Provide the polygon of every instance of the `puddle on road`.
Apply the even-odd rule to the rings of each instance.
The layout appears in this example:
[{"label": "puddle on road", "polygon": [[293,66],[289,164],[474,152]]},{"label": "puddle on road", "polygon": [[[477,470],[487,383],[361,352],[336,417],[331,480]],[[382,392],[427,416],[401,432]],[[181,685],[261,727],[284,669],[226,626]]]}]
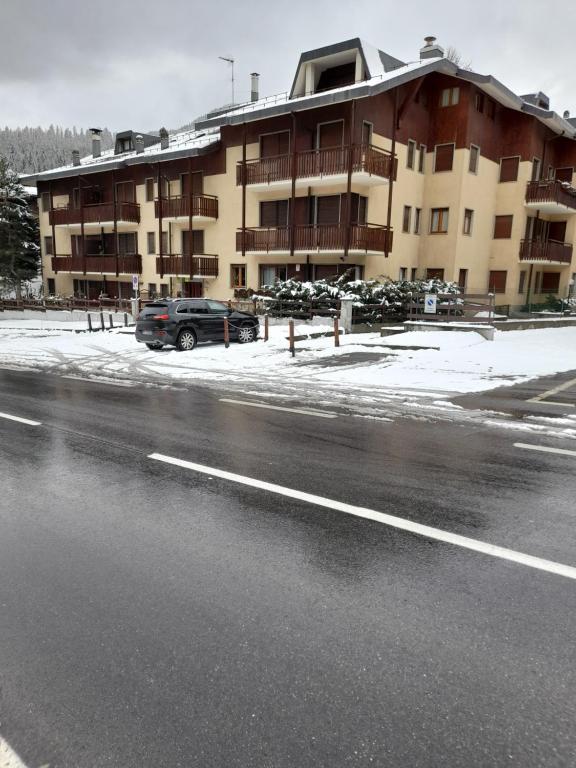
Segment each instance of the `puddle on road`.
[{"label": "puddle on road", "polygon": [[391,361],[397,356],[393,353],[384,353],[352,352],[328,358],[294,362],[295,366],[324,368],[337,367],[343,367],[359,365],[385,361],[389,359]]}]

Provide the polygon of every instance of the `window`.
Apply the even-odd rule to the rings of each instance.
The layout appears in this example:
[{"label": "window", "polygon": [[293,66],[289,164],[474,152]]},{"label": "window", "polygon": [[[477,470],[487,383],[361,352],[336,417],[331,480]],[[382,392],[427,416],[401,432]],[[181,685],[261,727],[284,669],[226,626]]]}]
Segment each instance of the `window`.
[{"label": "window", "polygon": [[162,298],[167,298],[169,295],[169,285],[167,284],[160,284],[160,294]]},{"label": "window", "polygon": [[275,201],[266,201],[260,202],[260,227],[274,227],[288,226],[288,212],[289,200],[277,200]]},{"label": "window", "polygon": [[118,233],[118,253],[121,255],[132,255],[138,253],[137,242],[137,233],[133,232],[127,233]]},{"label": "window", "polygon": [[495,293],[505,293],[506,285],[507,271],[502,270],[489,271],[489,291]]},{"label": "window", "polygon": [[237,288],[246,288],[246,264],[231,264],[231,287],[236,289]]},{"label": "window", "polygon": [[407,153],[407,158],[406,167],[410,169],[414,169],[415,156],[416,150],[416,142],[413,140],[408,140]]},{"label": "window", "polygon": [[266,134],[260,136],[260,158],[274,157],[289,154],[290,134],[288,131]]},{"label": "window", "polygon": [[493,234],[494,239],[506,239],[511,238],[513,218],[513,215],[501,215],[499,216],[495,216],[494,235]]},{"label": "window", "polygon": [[536,181],[540,179],[541,159],[534,157],[532,163],[532,169],[531,180]]},{"label": "window", "polygon": [[286,280],[287,271],[285,266],[273,265],[260,265],[260,285],[273,285],[278,280],[282,281]]},{"label": "window", "polygon": [[435,157],[434,172],[452,171],[454,154],[454,144],[446,144],[436,145],[435,150]]},{"label": "window", "polygon": [[484,98],[484,94],[480,93],[481,92],[476,92],[475,97],[475,106],[476,110],[480,113],[484,113],[484,104],[485,100]]},{"label": "window", "polygon": [[523,270],[519,273],[518,291],[519,295],[524,293],[526,278],[526,272],[527,271]]},{"label": "window", "polygon": [[53,238],[50,236],[45,236],[44,239],[44,251],[45,255],[50,255],[50,256],[54,255],[53,244]]},{"label": "window", "polygon": [[362,144],[367,146],[371,144],[372,142],[373,124],[367,121],[363,121],[362,126]]},{"label": "window", "polygon": [[154,254],[156,251],[155,236],[155,232],[147,232],[147,254]]},{"label": "window", "polygon": [[541,293],[547,293],[556,294],[559,290],[560,276],[560,272],[542,272]]},{"label": "window", "polygon": [[155,283],[149,283],[148,286],[148,296],[154,298],[156,295],[157,291],[157,287]]},{"label": "window", "polygon": [[162,252],[165,256],[169,251],[168,237],[168,233],[167,231],[163,231],[161,235],[161,248]]},{"label": "window", "polygon": [[208,312],[215,314],[228,314],[228,307],[221,302],[208,299],[206,303],[208,306]]},{"label": "window", "polygon": [[468,235],[472,235],[473,210],[469,209],[464,209],[464,213],[463,234]]},{"label": "window", "polygon": [[48,212],[50,209],[50,193],[48,192],[43,192],[41,195],[41,206],[42,212]]},{"label": "window", "polygon": [[421,209],[419,208],[415,208],[414,225],[414,231],[413,229],[414,234],[420,234],[421,226]]},{"label": "window", "polygon": [[440,107],[445,107],[457,105],[459,102],[459,87],[454,87],[452,88],[446,88],[441,91],[440,102]]},{"label": "window", "polygon": [[406,281],[407,279],[407,268],[405,267],[400,267],[399,272],[399,280],[402,281]]},{"label": "window", "polygon": [[403,213],[403,220],[402,231],[406,233],[410,232],[411,214],[411,210],[412,212],[411,206],[404,206]]},{"label": "window", "polygon": [[449,213],[449,208],[435,208],[431,210],[431,218],[430,233],[447,233],[448,229]]},{"label": "window", "polygon": [[467,282],[468,270],[466,269],[459,269],[458,284],[462,292],[464,292],[467,286]]},{"label": "window", "polygon": [[520,157],[514,157],[502,158],[500,162],[500,175],[499,182],[508,182],[517,181]]},{"label": "window", "polygon": [[486,113],[489,119],[493,120],[495,119],[495,115],[496,109],[495,102],[490,99],[488,99]]},{"label": "window", "polygon": [[135,187],[134,182],[130,181],[124,182],[116,182],[116,198],[118,202],[136,202],[135,191]]},{"label": "window", "polygon": [[145,198],[148,203],[154,200],[154,178],[146,178],[145,183]]},{"label": "window", "polygon": [[366,214],[368,198],[364,196],[353,193],[351,195],[351,224],[366,224],[367,220]]},{"label": "window", "polygon": [[415,281],[417,278],[417,268],[415,267],[414,266],[411,270],[411,281]]},{"label": "window", "polygon": [[557,168],[555,174],[556,180],[570,184],[572,183],[573,171],[574,169],[571,167],[566,167],[564,168]]},{"label": "window", "polygon": [[426,145],[421,144],[419,148],[418,169],[419,173],[425,173],[425,165],[426,153],[427,149]]},{"label": "window", "polygon": [[52,296],[56,294],[55,285],[55,279],[53,278],[48,278],[47,281],[47,291],[48,295]]},{"label": "window", "polygon": [[182,253],[186,255],[190,254],[190,246],[192,249],[192,254],[205,254],[204,234],[204,230],[192,230],[192,241],[190,241],[190,230],[183,230],[181,234],[181,239]]},{"label": "window", "polygon": [[426,273],[426,280],[444,280],[444,268],[427,268]]},{"label": "window", "polygon": [[554,167],[550,165],[549,167],[548,165],[548,174],[547,178],[552,181],[555,177],[555,171]]},{"label": "window", "polygon": [[480,151],[479,147],[475,145],[470,145],[469,164],[469,172],[476,174],[478,173],[478,167]]}]

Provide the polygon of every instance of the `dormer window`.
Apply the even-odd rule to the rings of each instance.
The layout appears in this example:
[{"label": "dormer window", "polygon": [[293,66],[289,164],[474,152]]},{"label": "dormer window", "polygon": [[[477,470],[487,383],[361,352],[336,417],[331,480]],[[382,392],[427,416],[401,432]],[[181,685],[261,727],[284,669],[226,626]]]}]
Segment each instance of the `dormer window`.
[{"label": "dormer window", "polygon": [[338,88],[355,83],[356,67],[355,61],[348,63],[328,68],[321,72],[315,92]]},{"label": "dormer window", "polygon": [[132,151],[132,142],[130,138],[117,139],[117,152],[120,153]]}]

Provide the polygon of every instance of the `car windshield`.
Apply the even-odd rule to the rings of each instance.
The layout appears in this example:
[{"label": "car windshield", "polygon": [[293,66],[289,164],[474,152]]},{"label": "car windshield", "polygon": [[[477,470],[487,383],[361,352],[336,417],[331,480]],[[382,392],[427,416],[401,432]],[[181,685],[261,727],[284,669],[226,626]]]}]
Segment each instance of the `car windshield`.
[{"label": "car windshield", "polygon": [[149,316],[157,314],[162,313],[162,310],[166,311],[168,309],[168,305],[165,303],[151,303],[144,306],[139,316],[140,318],[144,318]]}]

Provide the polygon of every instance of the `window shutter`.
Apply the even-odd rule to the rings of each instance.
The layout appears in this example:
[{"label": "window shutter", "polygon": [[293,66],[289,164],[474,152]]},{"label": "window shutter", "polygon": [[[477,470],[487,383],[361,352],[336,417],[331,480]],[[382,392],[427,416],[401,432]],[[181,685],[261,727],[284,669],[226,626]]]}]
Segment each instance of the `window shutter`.
[{"label": "window shutter", "polygon": [[287,154],[289,151],[289,131],[284,131],[271,134],[262,135],[260,138],[260,158],[274,157]]},{"label": "window shutter", "polygon": [[276,227],[276,201],[266,201],[260,203],[260,226],[265,227]]},{"label": "window shutter", "polygon": [[542,274],[541,293],[557,293],[559,290],[560,272],[543,272]]},{"label": "window shutter", "polygon": [[343,146],[343,121],[337,121],[319,125],[318,136],[318,148],[324,148]]},{"label": "window shutter", "polygon": [[321,225],[330,224],[339,224],[340,208],[340,195],[317,197],[317,224]]},{"label": "window shutter", "polygon": [[489,276],[489,291],[497,293],[504,293],[506,289],[506,283],[507,271],[501,270],[494,271],[490,271]]},{"label": "window shutter", "polygon": [[500,175],[499,182],[507,182],[516,181],[518,177],[519,162],[520,158],[518,157],[501,158]]},{"label": "window shutter", "polygon": [[453,167],[454,148],[454,144],[444,144],[440,145],[436,145],[435,162],[435,172],[451,171]]},{"label": "window shutter", "polygon": [[505,239],[511,237],[513,217],[512,215],[495,216],[494,235],[494,239]]}]

